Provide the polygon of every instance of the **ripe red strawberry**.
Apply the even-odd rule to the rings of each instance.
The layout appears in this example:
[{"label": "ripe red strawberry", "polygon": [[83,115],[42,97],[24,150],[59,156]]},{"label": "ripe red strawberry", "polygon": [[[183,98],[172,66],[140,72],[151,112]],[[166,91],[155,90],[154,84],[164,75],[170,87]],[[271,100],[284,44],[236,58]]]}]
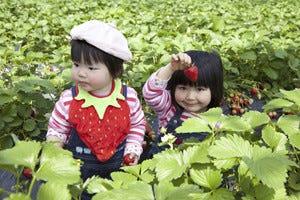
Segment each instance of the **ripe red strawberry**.
[{"label": "ripe red strawberry", "polygon": [[256,96],[258,93],[258,92],[257,88],[252,88],[251,90],[251,94],[252,96]]},{"label": "ripe red strawberry", "polygon": [[134,162],[134,158],[131,157],[130,154],[126,154],[123,158],[124,164],[127,165],[128,165]]},{"label": "ripe red strawberry", "polygon": [[193,66],[189,67],[184,70],[184,74],[192,81],[194,82],[197,81],[198,77],[198,68],[196,66]]},{"label": "ripe red strawberry", "polygon": [[32,178],[32,173],[30,169],[29,168],[25,168],[23,172],[24,176],[26,176],[28,178]]}]

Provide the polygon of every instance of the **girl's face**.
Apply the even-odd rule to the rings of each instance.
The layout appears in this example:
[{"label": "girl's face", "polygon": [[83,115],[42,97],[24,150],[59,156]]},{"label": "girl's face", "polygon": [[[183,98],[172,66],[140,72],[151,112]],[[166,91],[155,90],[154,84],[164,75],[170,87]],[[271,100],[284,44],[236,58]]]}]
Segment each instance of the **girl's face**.
[{"label": "girl's face", "polygon": [[175,89],[175,99],[179,106],[180,105],[185,111],[190,112],[199,113],[204,112],[207,110],[207,106],[208,106],[211,100],[211,92],[210,88],[203,87],[199,87],[184,85],[177,85]]},{"label": "girl's face", "polygon": [[84,63],[80,62],[82,63],[73,62],[73,66],[71,71],[72,77],[72,81],[76,84],[77,84],[84,90],[88,92],[92,92],[93,94],[100,95],[107,95],[110,93],[112,85],[112,81],[113,79],[106,65],[102,63],[94,63],[93,61],[92,65],[88,65]]}]

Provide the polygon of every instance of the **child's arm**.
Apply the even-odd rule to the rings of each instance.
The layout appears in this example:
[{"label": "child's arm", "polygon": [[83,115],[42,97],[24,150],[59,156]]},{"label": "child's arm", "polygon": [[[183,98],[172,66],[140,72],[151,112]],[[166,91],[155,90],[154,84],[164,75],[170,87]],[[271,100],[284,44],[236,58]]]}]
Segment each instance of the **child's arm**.
[{"label": "child's arm", "polygon": [[67,90],[62,93],[60,98],[56,103],[50,118],[49,120],[48,129],[46,137],[46,141],[51,142],[55,142],[56,146],[63,147],[70,133],[71,127],[67,119],[69,110],[69,103],[73,98],[71,90]]},{"label": "child's arm", "polygon": [[134,160],[130,165],[138,164],[137,163],[141,154],[143,150],[142,147],[142,143],[144,139],[145,129],[146,124],[145,119],[144,112],[143,112],[141,104],[138,98],[137,93],[133,88],[127,87],[127,101],[130,108],[130,117],[131,125],[129,133],[126,139],[126,142],[124,155],[131,154],[130,158],[134,159]]}]

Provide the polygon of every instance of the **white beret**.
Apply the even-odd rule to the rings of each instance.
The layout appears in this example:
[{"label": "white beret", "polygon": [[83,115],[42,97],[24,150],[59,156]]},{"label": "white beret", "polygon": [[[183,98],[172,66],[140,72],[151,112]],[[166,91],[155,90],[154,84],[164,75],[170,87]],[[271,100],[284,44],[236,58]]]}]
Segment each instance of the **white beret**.
[{"label": "white beret", "polygon": [[124,35],[112,24],[96,20],[91,20],[79,25],[74,27],[71,31],[71,39],[78,40],[84,40],[88,43],[96,47],[105,52],[121,59],[127,61],[131,60],[132,54],[128,47],[127,41]]}]

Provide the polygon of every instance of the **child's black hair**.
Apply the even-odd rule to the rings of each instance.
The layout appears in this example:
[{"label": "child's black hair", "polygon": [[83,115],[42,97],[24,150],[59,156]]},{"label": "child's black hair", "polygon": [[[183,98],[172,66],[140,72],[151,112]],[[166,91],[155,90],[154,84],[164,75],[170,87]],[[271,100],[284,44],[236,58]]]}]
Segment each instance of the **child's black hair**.
[{"label": "child's black hair", "polygon": [[93,62],[98,63],[102,63],[106,65],[110,73],[113,78],[116,78],[121,76],[123,72],[123,65],[124,61],[121,59],[105,52],[90,44],[83,40],[71,40],[71,58],[73,62],[84,63],[90,65],[92,65]]},{"label": "child's black hair", "polygon": [[223,66],[222,61],[218,53],[214,52],[207,52],[203,51],[191,50],[186,52],[191,58],[193,65],[197,66],[198,70],[198,77],[197,82],[193,82],[187,77],[185,75],[183,70],[178,70],[174,72],[171,78],[168,82],[167,89],[171,91],[171,95],[173,104],[177,110],[182,110],[175,100],[175,92],[176,86],[180,84],[184,85],[195,86],[201,86],[210,88],[211,92],[211,101],[207,108],[217,107],[220,106],[223,96]]}]

